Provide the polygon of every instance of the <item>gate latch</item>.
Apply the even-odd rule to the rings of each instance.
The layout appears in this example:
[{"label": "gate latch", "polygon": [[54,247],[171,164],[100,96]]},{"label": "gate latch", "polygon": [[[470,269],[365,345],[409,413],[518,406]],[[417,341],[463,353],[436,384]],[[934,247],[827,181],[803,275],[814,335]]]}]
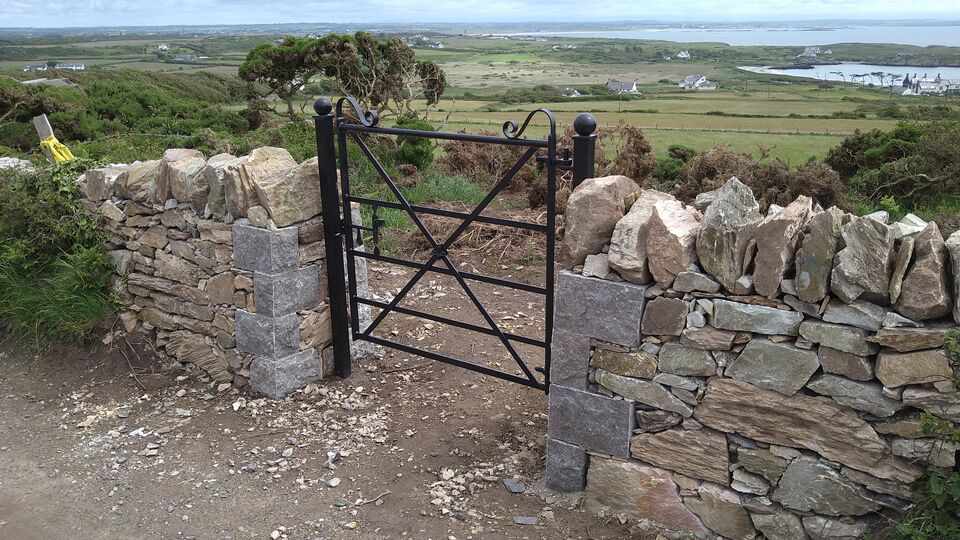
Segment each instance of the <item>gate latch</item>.
[{"label": "gate latch", "polygon": [[[573,166],[573,161],[570,148],[566,146],[560,149],[559,155],[555,157],[554,162],[558,169],[563,170],[571,170]],[[540,166],[548,162],[548,156],[538,155],[536,160]]]},{"label": "gate latch", "polygon": [[381,234],[380,229],[386,224],[385,220],[381,219],[378,214],[379,206],[374,206],[372,214],[372,226],[368,227],[361,224],[352,224],[352,228],[356,230],[355,245],[359,247],[364,245],[363,231],[371,232],[374,248],[374,255],[380,255],[379,245]]}]

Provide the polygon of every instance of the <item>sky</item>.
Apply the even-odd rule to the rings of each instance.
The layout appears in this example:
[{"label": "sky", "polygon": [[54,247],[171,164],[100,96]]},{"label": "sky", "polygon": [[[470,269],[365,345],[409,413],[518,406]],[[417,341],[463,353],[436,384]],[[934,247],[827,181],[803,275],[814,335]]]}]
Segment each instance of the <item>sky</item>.
[{"label": "sky", "polygon": [[374,0],[326,1],[304,0],[38,0],[0,0],[0,27],[134,26],[225,24],[302,23],[345,22],[349,23],[484,22],[567,21],[571,22],[649,20],[698,22],[804,20],[825,19],[960,19],[960,3],[956,0],[764,0],[470,0]]}]

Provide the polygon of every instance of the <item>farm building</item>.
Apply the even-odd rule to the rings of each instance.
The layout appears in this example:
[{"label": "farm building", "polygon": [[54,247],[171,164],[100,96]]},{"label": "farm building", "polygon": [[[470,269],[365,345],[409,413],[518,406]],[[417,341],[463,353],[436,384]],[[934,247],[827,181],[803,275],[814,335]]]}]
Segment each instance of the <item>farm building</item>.
[{"label": "farm building", "polygon": [[34,65],[28,65],[23,68],[23,72],[40,72],[47,71],[48,67],[46,64],[38,64]]},{"label": "farm building", "polygon": [[60,63],[55,65],[55,69],[60,70],[81,71],[85,71],[85,65],[82,63]]},{"label": "farm building", "polygon": [[714,90],[718,87],[716,83],[707,79],[705,75],[689,75],[678,82],[678,87],[685,90]]},{"label": "farm building", "polygon": [[636,85],[636,81],[630,82],[623,82],[611,81],[606,84],[608,89],[611,93],[620,94],[638,94],[640,93]]},{"label": "farm building", "polygon": [[680,51],[676,56],[677,59],[690,59],[691,57],[689,51],[683,50],[685,51]]}]

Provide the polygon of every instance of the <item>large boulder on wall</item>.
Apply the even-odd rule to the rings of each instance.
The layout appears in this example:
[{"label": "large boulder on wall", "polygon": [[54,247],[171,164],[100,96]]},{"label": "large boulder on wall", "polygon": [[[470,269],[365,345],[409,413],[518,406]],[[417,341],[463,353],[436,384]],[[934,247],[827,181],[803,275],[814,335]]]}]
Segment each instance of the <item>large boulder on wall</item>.
[{"label": "large boulder on wall", "polygon": [[208,191],[208,185],[206,176],[200,174],[206,163],[206,158],[201,151],[189,149],[169,149],[164,152],[161,164],[160,186],[169,189],[170,195],[180,203],[189,203],[196,211],[202,211],[205,205]]},{"label": "large boulder on wall", "polygon": [[234,218],[246,217],[247,209],[260,204],[256,185],[272,175],[291,170],[299,165],[286,149],[273,147],[261,147],[252,151],[246,160],[229,165],[224,168],[224,188],[225,200],[227,209]]},{"label": "large boulder on wall", "polygon": [[648,265],[647,242],[648,225],[653,213],[655,203],[662,200],[673,200],[674,196],[654,190],[644,190],[634,203],[627,214],[616,224],[610,244],[609,257],[608,261],[611,268],[617,271],[624,279],[636,283],[648,283],[652,279]]},{"label": "large boulder on wall", "polygon": [[697,252],[702,268],[714,277],[729,291],[733,291],[737,280],[743,273],[743,264],[746,248],[754,229],[763,218],[759,211],[759,206],[753,195],[752,190],[736,177],[731,177],[721,188],[713,192],[713,200],[706,209],[703,222],[697,238]]},{"label": "large boulder on wall", "polygon": [[321,213],[320,181],[317,157],[305,161],[299,166],[289,170],[281,171],[259,181],[255,185],[260,204],[269,214],[276,226],[283,227],[307,220]]},{"label": "large boulder on wall", "polygon": [[626,176],[618,175],[588,179],[575,189],[568,199],[565,217],[566,226],[560,254],[560,262],[567,269],[583,263],[588,255],[599,253],[610,240],[616,225],[624,215],[631,201],[641,190],[639,186]]}]

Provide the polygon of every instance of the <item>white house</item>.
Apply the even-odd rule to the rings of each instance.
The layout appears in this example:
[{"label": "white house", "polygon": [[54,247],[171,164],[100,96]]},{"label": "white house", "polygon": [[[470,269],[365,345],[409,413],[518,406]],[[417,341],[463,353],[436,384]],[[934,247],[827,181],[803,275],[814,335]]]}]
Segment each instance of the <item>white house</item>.
[{"label": "white house", "polygon": [[804,51],[796,56],[797,58],[806,57],[812,57],[810,58],[818,57],[821,53],[821,48],[818,46],[809,46],[805,47]]},{"label": "white house", "polygon": [[60,70],[83,71],[85,70],[85,65],[82,63],[61,63],[55,65],[55,69]]},{"label": "white house", "polygon": [[46,64],[38,64],[34,65],[28,65],[23,68],[23,72],[40,72],[47,71],[48,67]]},{"label": "white house", "polygon": [[700,75],[690,75],[679,81],[678,87],[685,90],[715,90],[718,85],[714,82],[707,79],[706,76]]},{"label": "white house", "polygon": [[164,52],[169,51],[169,47],[166,43],[162,43],[157,46],[157,50],[161,52]]},{"label": "white house", "polygon": [[636,81],[630,82],[621,82],[611,81],[607,83],[607,87],[610,92],[616,94],[638,94],[640,93],[636,85]]},{"label": "white house", "polygon": [[563,93],[564,97],[571,98],[575,98],[582,97],[583,94],[581,93],[576,89],[566,88]]},{"label": "white house", "polygon": [[685,51],[680,51],[676,56],[677,59],[690,59],[691,57],[689,51],[683,50]]}]

